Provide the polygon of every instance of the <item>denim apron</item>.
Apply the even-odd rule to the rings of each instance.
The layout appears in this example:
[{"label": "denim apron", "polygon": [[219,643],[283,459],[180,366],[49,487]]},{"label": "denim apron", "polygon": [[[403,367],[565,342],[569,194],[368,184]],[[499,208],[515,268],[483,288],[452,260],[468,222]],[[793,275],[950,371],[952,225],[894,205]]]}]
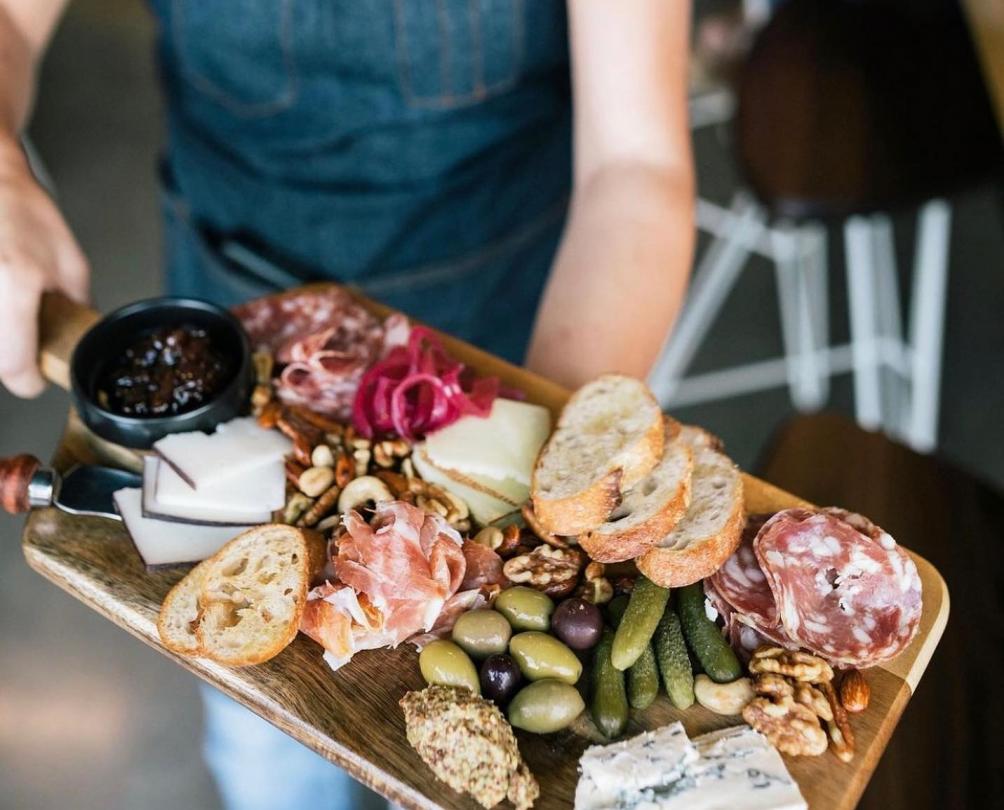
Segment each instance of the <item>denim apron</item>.
[{"label": "denim apron", "polygon": [[[564,0],[149,0],[159,23],[159,68],[167,102],[168,139],[162,166],[167,287],[171,293],[206,298],[227,305],[311,280],[330,279],[354,285],[370,296],[509,359],[521,361],[564,220],[570,184],[570,98]],[[204,754],[227,810],[336,810],[379,806],[378,799],[335,768],[215,690],[206,688]]]},{"label": "denim apron", "polygon": [[517,362],[521,360],[564,220],[570,182],[570,103],[566,25],[563,0],[151,0],[159,22],[159,65],[167,100],[168,140],[163,168],[168,290],[231,303],[310,280],[331,279],[352,284],[374,298]]}]

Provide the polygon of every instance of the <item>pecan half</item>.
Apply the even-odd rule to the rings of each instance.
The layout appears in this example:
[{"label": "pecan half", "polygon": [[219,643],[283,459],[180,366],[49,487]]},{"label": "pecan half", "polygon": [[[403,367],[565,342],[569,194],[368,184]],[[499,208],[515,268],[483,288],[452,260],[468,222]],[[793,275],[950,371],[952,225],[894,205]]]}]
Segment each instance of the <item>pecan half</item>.
[{"label": "pecan half", "polygon": [[841,704],[835,689],[829,682],[820,684],[819,688],[825,696],[832,712],[832,716],[826,723],[831,748],[839,759],[844,762],[849,762],[853,759],[855,751],[855,741],[846,710]]},{"label": "pecan half", "polygon": [[526,585],[542,591],[553,598],[561,598],[569,595],[575,590],[581,572],[585,564],[585,555],[578,550],[556,548],[546,545],[541,545],[529,553],[510,558],[503,566],[503,573],[512,582]]}]

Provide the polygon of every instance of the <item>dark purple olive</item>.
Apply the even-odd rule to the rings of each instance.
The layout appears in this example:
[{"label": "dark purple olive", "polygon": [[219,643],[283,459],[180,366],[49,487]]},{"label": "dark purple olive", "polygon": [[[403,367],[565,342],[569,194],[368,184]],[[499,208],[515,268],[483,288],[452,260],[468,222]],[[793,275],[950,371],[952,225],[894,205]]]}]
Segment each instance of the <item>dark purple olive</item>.
[{"label": "dark purple olive", "polygon": [[507,654],[501,653],[489,656],[482,664],[480,671],[480,679],[483,695],[503,707],[515,693],[522,682],[522,676],[519,668],[513,658]]},{"label": "dark purple olive", "polygon": [[599,642],[603,628],[602,614],[597,606],[581,598],[571,598],[559,603],[551,619],[551,631],[569,647],[575,650],[586,650],[592,648]]}]

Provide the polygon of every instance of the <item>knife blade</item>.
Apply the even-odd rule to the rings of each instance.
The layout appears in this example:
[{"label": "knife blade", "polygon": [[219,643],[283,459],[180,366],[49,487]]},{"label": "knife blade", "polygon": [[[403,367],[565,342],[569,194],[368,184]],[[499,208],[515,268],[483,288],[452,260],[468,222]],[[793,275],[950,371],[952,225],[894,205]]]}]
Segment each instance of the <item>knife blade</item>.
[{"label": "knife blade", "polygon": [[26,512],[34,508],[54,506],[69,514],[102,517],[121,521],[114,507],[112,494],[121,488],[141,486],[142,479],[138,474],[113,468],[93,465],[76,465],[62,475],[52,468],[44,466],[33,456],[21,455],[0,460],[0,507],[12,514]]}]

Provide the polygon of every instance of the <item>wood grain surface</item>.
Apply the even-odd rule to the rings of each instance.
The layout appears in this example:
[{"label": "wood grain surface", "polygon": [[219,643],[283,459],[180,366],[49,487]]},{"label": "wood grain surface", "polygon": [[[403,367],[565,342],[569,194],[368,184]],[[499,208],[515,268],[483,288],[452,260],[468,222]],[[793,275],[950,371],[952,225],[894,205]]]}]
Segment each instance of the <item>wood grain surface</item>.
[{"label": "wood grain surface", "polygon": [[[301,635],[276,659],[259,666],[232,670],[205,660],[180,658],[161,647],[154,625],[161,601],[184,570],[147,572],[120,525],[104,519],[73,517],[47,508],[31,515],[22,538],[25,558],[35,570],[124,629],[231,696],[380,793],[409,808],[473,808],[477,805],[440,784],[405,741],[403,719],[397,703],[406,690],[423,687],[415,653],[410,647],[361,653],[338,673],[332,673],[322,661],[320,647]],[[871,707],[851,720],[857,739],[857,757],[847,765],[828,753],[820,757],[789,759],[788,765],[812,808],[852,809],[862,793],[942,633],[948,613],[948,595],[939,573],[922,558],[916,558],[924,588],[924,610],[919,637],[898,660],[865,673],[872,690]],[[568,731],[545,737],[517,732],[524,757],[541,783],[542,792],[536,808],[570,808],[577,776],[577,759],[589,742],[584,736]],[[448,348],[460,359],[525,391],[528,399],[557,411],[568,395],[562,388],[448,337]],[[633,721],[629,733],[681,719],[691,735],[735,723],[698,707],[679,713],[662,697]],[[109,460],[78,421],[71,420],[53,464],[58,467]],[[745,478],[749,511],[771,511],[805,502],[752,477]]]}]

